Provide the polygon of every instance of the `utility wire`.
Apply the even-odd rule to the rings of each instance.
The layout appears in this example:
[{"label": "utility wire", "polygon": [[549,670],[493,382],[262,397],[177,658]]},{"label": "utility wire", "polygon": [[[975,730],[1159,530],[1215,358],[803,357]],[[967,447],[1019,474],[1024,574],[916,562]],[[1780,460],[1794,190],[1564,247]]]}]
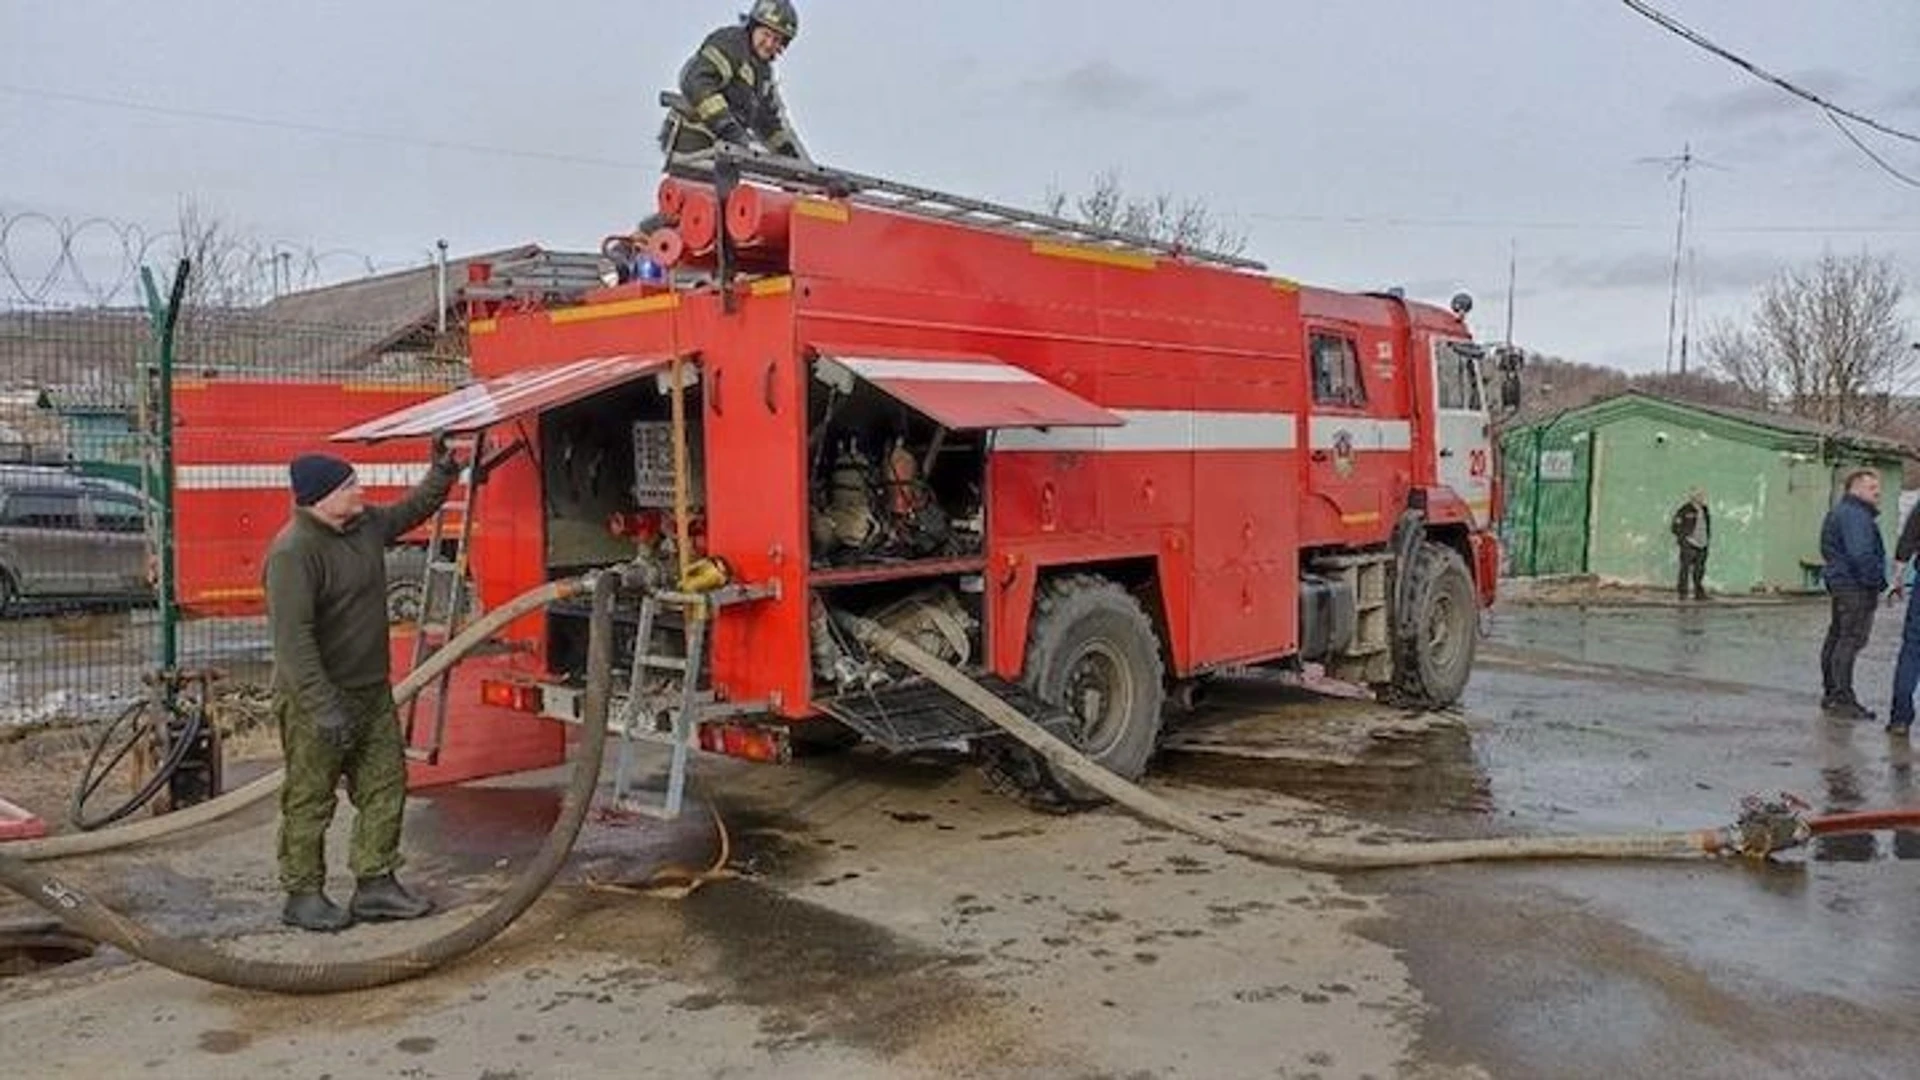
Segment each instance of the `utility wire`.
[{"label": "utility wire", "polygon": [[24,97],[133,111],[151,114],[369,141],[398,145],[624,170],[649,167],[658,163],[498,146],[267,118],[227,112],[172,107],[118,98],[50,90],[0,83],[0,93]]},{"label": "utility wire", "polygon": [[1920,135],[1893,127],[1837,104],[1791,81],[1762,68],[1753,62],[1721,46],[1670,16],[1653,8],[1642,0],[1621,0],[1627,7],[1672,33],[1746,71],[1754,76],[1829,112],[1849,119],[1887,135],[1920,144]]},{"label": "utility wire", "polygon": [[[1291,224],[1416,228],[1507,229],[1529,231],[1600,232],[1641,232],[1664,233],[1671,231],[1673,225],[1651,222],[1540,220],[1510,220],[1471,218],[1434,218],[1387,216],[1290,214],[1258,211],[1226,213],[1228,218]],[[1705,234],[1807,234],[1814,235],[1847,233],[1879,235],[1920,232],[1920,226],[1891,224],[1800,224],[1703,225],[1692,227],[1690,231]]]},{"label": "utility wire", "polygon": [[1833,109],[1827,109],[1822,111],[1831,124],[1862,153],[1881,169],[1899,181],[1913,187],[1920,188],[1920,180],[1897,169],[1864,143],[1847,125]]},{"label": "utility wire", "polygon": [[[131,100],[0,83],[0,93],[157,115],[399,145],[622,170],[653,168],[658,162],[572,154],[405,135],[217,111],[173,107]],[[1537,222],[1326,215],[1293,215],[1252,212],[1240,216],[1256,220],[1297,223],[1422,228],[1493,228],[1547,231],[1663,231],[1665,226],[1651,224],[1556,221]],[[1783,225],[1705,227],[1701,231],[1721,233],[1853,233],[1874,234],[1920,232],[1920,227],[1872,225]]]}]

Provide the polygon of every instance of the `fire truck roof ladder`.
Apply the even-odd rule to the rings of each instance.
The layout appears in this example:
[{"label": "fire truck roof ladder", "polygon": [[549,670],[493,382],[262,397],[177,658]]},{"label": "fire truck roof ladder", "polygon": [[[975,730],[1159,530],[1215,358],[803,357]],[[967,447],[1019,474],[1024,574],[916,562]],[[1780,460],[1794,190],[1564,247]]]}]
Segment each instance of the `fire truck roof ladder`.
[{"label": "fire truck roof ladder", "polygon": [[712,182],[727,190],[740,180],[753,180],[788,190],[845,198],[862,205],[973,226],[1139,251],[1240,270],[1265,271],[1265,263],[1234,254],[1192,248],[1168,241],[876,177],[828,167],[793,158],[724,143],[707,152],[670,158],[667,171],[681,178]]}]

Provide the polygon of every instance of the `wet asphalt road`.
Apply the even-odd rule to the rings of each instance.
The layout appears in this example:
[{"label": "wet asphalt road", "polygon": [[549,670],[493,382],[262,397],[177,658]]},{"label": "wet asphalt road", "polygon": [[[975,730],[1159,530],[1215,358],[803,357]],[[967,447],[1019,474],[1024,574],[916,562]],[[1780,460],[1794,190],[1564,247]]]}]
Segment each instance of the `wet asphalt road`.
[{"label": "wet asphalt road", "polygon": [[[1605,865],[1453,868],[1377,878],[1393,915],[1377,933],[1400,949],[1431,1006],[1421,1048],[1435,1060],[1478,1063],[1499,1076],[1913,1077],[1920,1067],[1920,860],[1920,833],[1829,839],[1768,865]],[[1434,765],[1477,772],[1488,797],[1479,813],[1406,804],[1383,815],[1444,831],[1593,832],[1695,828],[1728,822],[1742,794],[1796,792],[1821,812],[1920,804],[1912,748],[1873,725],[1821,718],[1817,658],[1826,610],[1819,603],[1780,606],[1602,610],[1523,608],[1498,612],[1467,702],[1474,738],[1473,756]],[[1884,611],[1857,676],[1861,697],[1884,712],[1899,635],[1898,612]]]},{"label": "wet asphalt road", "polygon": [[[261,1074],[430,1076],[541,1075],[555,1050],[600,1076],[653,1040],[677,1047],[662,1075],[869,1075],[1426,1077],[1915,1077],[1920,1063],[1920,835],[1835,840],[1762,866],[1720,862],[1451,867],[1328,878],[1251,864],[1110,813],[1040,818],[983,791],[969,768],[845,756],[772,769],[711,762],[745,880],[714,888],[683,909],[610,899],[590,887],[558,890],[527,927],[465,968],[420,986],[320,1004],[207,991],[147,970],[117,979],[112,965],[76,975],[68,997],[0,1003],[0,1016],[32,1027],[41,1075]],[[1688,829],[1728,822],[1742,794],[1795,791],[1821,810],[1920,804],[1910,750],[1872,726],[1825,721],[1817,712],[1820,605],[1696,609],[1509,608],[1496,613],[1468,698],[1465,726],[1387,745],[1384,767],[1270,770],[1249,807],[1289,794],[1326,801],[1372,821],[1431,835]],[[190,920],[170,927],[276,949],[304,945],[272,935],[271,813],[257,812],[222,846],[131,858],[107,879],[140,916]],[[555,792],[495,788],[433,792],[408,813],[414,872],[454,904],[495,890],[501,858],[530,851],[554,813]],[[662,857],[654,848],[591,829],[575,873],[606,882]],[[1279,709],[1247,687],[1219,691],[1213,707],[1271,713],[1276,725],[1320,726],[1342,707],[1307,699]],[[1860,667],[1862,695],[1883,707],[1899,630],[1887,612]],[[1297,802],[1272,827],[1321,815]],[[682,828],[668,839],[693,841],[704,859],[706,834]],[[99,1029],[109,1014],[140,1022]]]}]

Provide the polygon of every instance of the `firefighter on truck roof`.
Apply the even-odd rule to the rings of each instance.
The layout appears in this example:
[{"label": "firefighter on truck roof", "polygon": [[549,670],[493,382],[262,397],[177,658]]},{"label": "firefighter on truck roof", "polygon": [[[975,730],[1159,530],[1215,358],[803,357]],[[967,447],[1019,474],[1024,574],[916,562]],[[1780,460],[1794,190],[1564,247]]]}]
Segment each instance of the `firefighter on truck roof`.
[{"label": "firefighter on truck roof", "polygon": [[811,160],[791,125],[777,89],[772,65],[798,34],[798,14],[791,0],[754,0],[751,11],[741,16],[740,25],[723,27],[709,34],[681,71],[678,84],[681,98],[670,112],[661,134],[663,148],[675,155],[696,153],[711,148],[717,140],[744,145],[757,141],[772,153]]}]

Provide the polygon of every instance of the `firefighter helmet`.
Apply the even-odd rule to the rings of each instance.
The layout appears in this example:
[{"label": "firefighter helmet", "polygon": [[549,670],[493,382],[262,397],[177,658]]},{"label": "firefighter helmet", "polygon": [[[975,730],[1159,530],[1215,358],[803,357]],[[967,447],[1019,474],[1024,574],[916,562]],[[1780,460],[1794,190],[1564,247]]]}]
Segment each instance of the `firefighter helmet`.
[{"label": "firefighter helmet", "polygon": [[756,0],[745,19],[749,26],[763,26],[790,42],[797,37],[799,26],[798,12],[791,0]]}]

